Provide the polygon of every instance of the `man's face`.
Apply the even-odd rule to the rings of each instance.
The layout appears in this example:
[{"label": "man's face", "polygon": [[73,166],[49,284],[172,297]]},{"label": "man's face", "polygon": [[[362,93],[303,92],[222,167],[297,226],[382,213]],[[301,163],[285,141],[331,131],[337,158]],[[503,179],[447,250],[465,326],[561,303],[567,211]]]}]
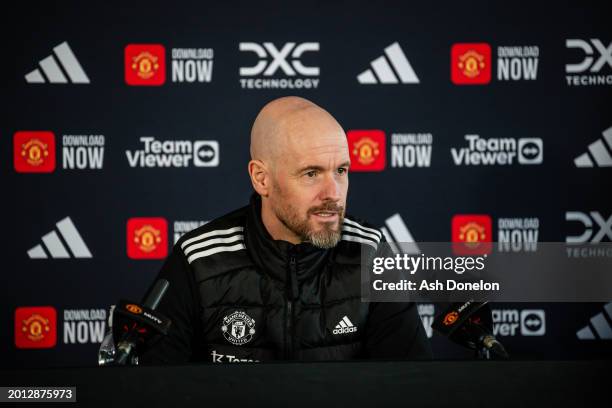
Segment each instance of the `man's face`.
[{"label": "man's face", "polygon": [[350,161],[346,137],[339,126],[322,125],[311,127],[298,136],[290,137],[273,171],[273,189],[269,198],[275,215],[287,229],[297,236],[302,241],[307,241],[320,248],[330,248],[335,246],[340,239],[345,210],[348,187],[348,172]]}]

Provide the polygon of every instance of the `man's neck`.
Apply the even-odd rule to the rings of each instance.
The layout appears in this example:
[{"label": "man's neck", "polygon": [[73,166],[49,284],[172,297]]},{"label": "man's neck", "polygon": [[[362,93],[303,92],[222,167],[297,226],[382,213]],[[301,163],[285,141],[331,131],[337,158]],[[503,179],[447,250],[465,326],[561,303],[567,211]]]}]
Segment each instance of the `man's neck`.
[{"label": "man's neck", "polygon": [[293,244],[297,244],[301,243],[301,239],[287,228],[278,218],[270,207],[262,198],[261,213],[261,218],[265,228],[274,240],[281,240],[289,242]]}]

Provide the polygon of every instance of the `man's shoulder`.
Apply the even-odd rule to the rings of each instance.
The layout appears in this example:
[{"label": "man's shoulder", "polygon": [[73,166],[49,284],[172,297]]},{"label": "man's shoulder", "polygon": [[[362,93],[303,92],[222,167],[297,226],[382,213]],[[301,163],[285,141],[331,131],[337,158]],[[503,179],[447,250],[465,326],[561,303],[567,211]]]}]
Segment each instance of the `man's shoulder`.
[{"label": "man's shoulder", "polygon": [[184,251],[188,246],[205,241],[209,241],[213,239],[222,240],[226,240],[230,239],[234,236],[243,235],[244,228],[246,221],[248,206],[245,206],[230,212],[212,220],[184,234],[176,243],[175,248],[180,249]]},{"label": "man's shoulder", "polygon": [[344,219],[347,224],[356,226],[363,229],[368,230],[374,230],[382,234],[382,233],[381,229],[375,226],[374,224],[370,223],[364,219],[353,215],[351,214],[346,214]]},{"label": "man's shoulder", "polygon": [[373,248],[376,250],[379,244],[385,241],[382,230],[360,218],[347,214],[344,219],[344,222],[342,228],[342,236],[341,240],[351,244],[350,247],[355,248],[355,244],[368,246]]}]

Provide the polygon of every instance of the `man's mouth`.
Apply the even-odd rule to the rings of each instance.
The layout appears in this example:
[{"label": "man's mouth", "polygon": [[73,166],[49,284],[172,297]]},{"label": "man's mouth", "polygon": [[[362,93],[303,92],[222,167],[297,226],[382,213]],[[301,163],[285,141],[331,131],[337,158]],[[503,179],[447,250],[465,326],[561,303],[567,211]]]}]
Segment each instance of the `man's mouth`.
[{"label": "man's mouth", "polygon": [[336,212],[321,211],[319,212],[315,212],[312,214],[315,221],[321,223],[337,223],[339,219],[338,213]]},{"label": "man's mouth", "polygon": [[342,209],[333,209],[327,208],[325,209],[318,209],[311,212],[312,217],[319,222],[338,222],[340,218],[340,214],[342,213]]},{"label": "man's mouth", "polygon": [[332,217],[337,215],[339,213],[335,212],[325,211],[320,211],[318,212],[314,212],[314,214],[320,217]]}]

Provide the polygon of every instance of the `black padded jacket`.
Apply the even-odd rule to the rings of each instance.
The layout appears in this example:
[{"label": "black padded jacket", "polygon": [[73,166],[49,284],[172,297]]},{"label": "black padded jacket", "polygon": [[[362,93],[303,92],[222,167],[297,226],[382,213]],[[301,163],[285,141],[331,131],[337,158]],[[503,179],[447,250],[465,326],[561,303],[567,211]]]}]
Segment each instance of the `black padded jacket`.
[{"label": "black padded jacket", "polygon": [[295,244],[272,239],[261,221],[261,199],[254,194],[249,205],[212,221],[184,235],[176,244],[157,277],[167,279],[171,284],[157,309],[173,321],[169,334],[139,352],[140,364],[157,364],[195,362],[224,362],[290,360],[306,361],[364,359],[431,359],[431,351],[415,303],[362,303],[360,262],[363,248],[373,255],[385,238],[379,230],[347,215],[343,224],[342,239],[335,248],[325,250],[317,248],[307,243]]}]

